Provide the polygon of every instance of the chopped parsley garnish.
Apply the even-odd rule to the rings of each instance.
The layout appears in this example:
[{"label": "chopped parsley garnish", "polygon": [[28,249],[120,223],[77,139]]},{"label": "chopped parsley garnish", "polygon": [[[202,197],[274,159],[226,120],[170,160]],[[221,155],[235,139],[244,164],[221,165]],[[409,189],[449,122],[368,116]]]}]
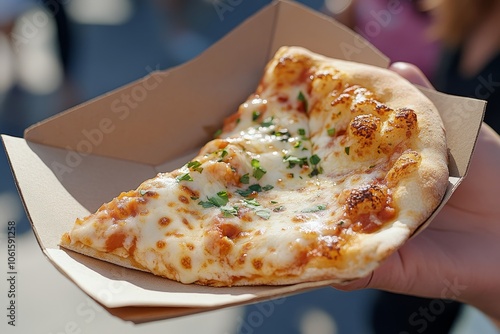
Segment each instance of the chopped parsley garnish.
[{"label": "chopped parsley garnish", "polygon": [[266,220],[268,220],[270,218],[271,212],[269,209],[258,209],[260,210],[256,210],[255,213],[256,215]]},{"label": "chopped parsley garnish", "polygon": [[270,190],[274,188],[272,185],[267,185],[263,187],[261,185],[257,184],[252,184],[254,185],[250,185],[247,189],[239,189],[235,191],[237,193],[243,197],[248,197],[254,193],[257,193]]},{"label": "chopped parsley garnish", "polygon": [[197,161],[192,161],[187,164],[187,166],[188,168],[194,171],[200,172],[200,174],[203,170],[202,166],[201,168],[201,163]]},{"label": "chopped parsley garnish", "polygon": [[259,118],[261,114],[259,111],[255,110],[254,112],[253,110],[252,117],[252,121],[255,121]]},{"label": "chopped parsley garnish", "polygon": [[274,186],[270,185],[264,185],[266,186],[262,187],[262,191],[268,191],[274,188]]},{"label": "chopped parsley garnish", "polygon": [[311,156],[309,160],[311,164],[316,165],[320,162],[321,159],[320,158],[318,155],[315,154]]},{"label": "chopped parsley garnish", "polygon": [[300,141],[296,141],[293,146],[295,148],[299,148],[301,146],[302,142],[299,140]]},{"label": "chopped parsley garnish", "polygon": [[299,128],[298,130],[298,134],[301,136],[305,136],[306,134],[306,130],[302,128]]},{"label": "chopped parsley garnish", "polygon": [[280,129],[282,130],[274,131],[274,133],[273,133],[275,136],[280,138],[280,141],[286,142],[290,138],[290,134],[288,130],[286,129]]},{"label": "chopped parsley garnish", "polygon": [[252,176],[254,177],[258,180],[260,180],[267,172],[265,169],[260,166],[260,161],[256,159],[252,159],[251,164],[253,168],[253,172]]},{"label": "chopped parsley garnish", "polygon": [[225,205],[225,206],[220,207],[221,211],[222,212],[224,217],[228,218],[230,217],[237,216],[238,212],[238,208],[234,206],[229,205]]},{"label": "chopped parsley garnish", "polygon": [[223,149],[222,148],[221,154],[221,158],[223,158],[228,155],[228,154],[227,150]]},{"label": "chopped parsley garnish", "polygon": [[309,158],[310,163],[314,166],[313,170],[309,173],[309,177],[312,177],[322,173],[323,171],[322,167],[317,167],[318,163],[322,160],[315,154]]},{"label": "chopped parsley garnish", "polygon": [[183,181],[193,181],[193,179],[189,173],[185,173],[185,174],[180,175],[176,177],[176,179],[178,182]]},{"label": "chopped parsley garnish", "polygon": [[249,180],[250,178],[248,173],[243,175],[242,175],[239,180],[241,183],[245,184],[249,184]]},{"label": "chopped parsley garnish", "polygon": [[211,197],[207,197],[207,201],[200,201],[198,204],[205,208],[216,207],[221,207],[225,206],[228,202],[229,201],[227,192],[225,191],[221,191],[216,194],[216,196]]},{"label": "chopped parsley garnish", "polygon": [[289,155],[285,155],[283,159],[284,163],[288,163],[288,168],[292,168],[296,166],[297,165],[302,168],[304,165],[308,165],[308,161],[307,157],[300,158],[295,156]]},{"label": "chopped parsley garnish", "polygon": [[269,127],[273,125],[273,123],[274,117],[272,116],[270,117],[269,117],[265,119],[264,120],[260,125],[263,127]]},{"label": "chopped parsley garnish", "polygon": [[327,134],[331,137],[335,136],[336,131],[335,128],[330,128],[328,129],[327,130]]},{"label": "chopped parsley garnish", "polygon": [[243,199],[243,201],[247,206],[254,207],[260,206],[260,202],[259,204],[256,199]]},{"label": "chopped parsley garnish", "polygon": [[345,152],[348,156],[350,152],[350,147],[348,146],[346,147],[345,148]]},{"label": "chopped parsley garnish", "polygon": [[312,213],[325,210],[326,209],[326,205],[322,204],[320,204],[313,207],[309,208],[307,208],[300,211],[303,213]]},{"label": "chopped parsley garnish", "polygon": [[304,109],[307,113],[308,109],[308,102],[305,96],[302,91],[300,91],[297,97],[298,100],[303,103]]},{"label": "chopped parsley garnish", "polygon": [[336,224],[340,226],[344,224],[344,221],[341,221]]}]

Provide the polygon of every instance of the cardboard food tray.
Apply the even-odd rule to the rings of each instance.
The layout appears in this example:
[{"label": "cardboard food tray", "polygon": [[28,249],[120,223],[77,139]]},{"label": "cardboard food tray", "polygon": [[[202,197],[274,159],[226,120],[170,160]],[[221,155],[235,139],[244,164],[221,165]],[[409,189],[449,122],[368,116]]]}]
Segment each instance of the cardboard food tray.
[{"label": "cardboard food tray", "polygon": [[[143,272],[124,268],[61,249],[58,245],[61,235],[70,229],[76,217],[84,217],[121,192],[135,188],[143,181],[161,172],[180,167],[209,139],[225,117],[233,113],[256,87],[266,64],[281,45],[298,45],[327,56],[387,67],[389,60],[361,38],[333,20],[295,3],[286,1],[275,1],[250,18],[198,57],[190,62],[167,71],[153,73],[142,79],[48,119],[27,129],[24,138],[2,136],[17,185],[40,247],[53,264],[91,297],[106,308],[111,314],[137,323],[168,318],[278,297],[324,286],[330,282],[317,282],[275,287],[270,286],[217,288],[181,284]],[[450,182],[442,206],[465,175],[481,123],[485,102],[450,96],[423,89],[424,93],[434,102],[440,111],[447,130],[450,159]]]}]

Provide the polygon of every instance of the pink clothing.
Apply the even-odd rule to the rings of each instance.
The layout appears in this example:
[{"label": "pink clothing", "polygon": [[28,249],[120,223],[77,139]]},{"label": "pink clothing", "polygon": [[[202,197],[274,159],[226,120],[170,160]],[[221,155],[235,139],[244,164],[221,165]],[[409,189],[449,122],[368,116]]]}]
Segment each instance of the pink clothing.
[{"label": "pink clothing", "polygon": [[425,73],[427,77],[432,78],[436,67],[439,54],[439,44],[428,37],[428,29],[432,21],[430,15],[418,11],[410,0],[355,0],[356,5],[354,11],[356,25],[354,29],[390,58],[392,62],[403,61],[415,64]]}]

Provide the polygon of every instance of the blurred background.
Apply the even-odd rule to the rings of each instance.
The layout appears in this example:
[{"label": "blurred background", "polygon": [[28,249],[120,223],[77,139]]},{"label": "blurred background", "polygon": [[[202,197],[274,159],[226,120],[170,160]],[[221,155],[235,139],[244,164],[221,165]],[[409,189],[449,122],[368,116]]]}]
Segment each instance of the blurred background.
[{"label": "blurred background", "polygon": [[[163,70],[189,61],[269,2],[264,0],[15,0],[0,0],[0,133],[21,137],[25,128],[44,119],[144,76],[152,70]],[[139,333],[159,330],[170,333],[300,333],[308,334],[339,333],[382,333],[374,321],[375,310],[387,307],[380,304],[380,293],[370,290],[346,293],[326,288],[286,298],[275,304],[271,311],[259,304],[232,308],[198,315],[134,326],[111,316],[50,265],[38,247],[15,186],[4,151],[0,155],[0,243],[5,246],[7,221],[16,221],[18,257],[18,315],[16,328],[7,325],[4,315],[0,327],[3,333],[100,333],[111,331],[121,333]],[[431,22],[430,6],[416,12],[404,7],[415,1],[392,1],[392,6],[378,0],[352,11],[350,0],[305,0],[299,2],[341,21],[363,35],[393,59],[417,63],[430,78],[435,74],[440,45],[437,41],[429,39],[425,31]],[[412,304],[410,313],[380,317],[384,321],[402,324],[395,333],[495,333],[493,326],[476,310],[462,307],[448,323],[446,332],[412,324],[409,320],[412,314],[419,311],[419,305],[430,305],[426,300],[422,304]],[[413,47],[394,47],[409,37],[400,35],[402,30],[412,34]],[[0,305],[7,305],[6,282],[2,279]],[[1,267],[6,263],[6,251],[0,251]],[[430,323],[439,323],[445,312],[441,312]]]}]

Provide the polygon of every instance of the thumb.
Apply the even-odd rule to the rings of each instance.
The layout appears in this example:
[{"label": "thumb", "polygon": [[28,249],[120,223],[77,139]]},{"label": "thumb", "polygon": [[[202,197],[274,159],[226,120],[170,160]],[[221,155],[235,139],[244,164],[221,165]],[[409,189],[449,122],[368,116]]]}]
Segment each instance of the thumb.
[{"label": "thumb", "polygon": [[412,83],[418,85],[428,88],[434,88],[430,82],[422,71],[416,66],[412,64],[403,62],[395,62],[388,68],[397,73]]}]

